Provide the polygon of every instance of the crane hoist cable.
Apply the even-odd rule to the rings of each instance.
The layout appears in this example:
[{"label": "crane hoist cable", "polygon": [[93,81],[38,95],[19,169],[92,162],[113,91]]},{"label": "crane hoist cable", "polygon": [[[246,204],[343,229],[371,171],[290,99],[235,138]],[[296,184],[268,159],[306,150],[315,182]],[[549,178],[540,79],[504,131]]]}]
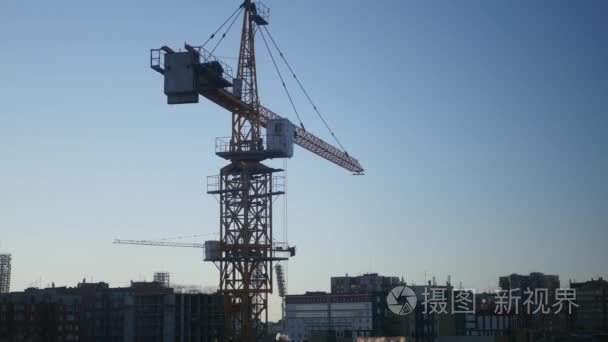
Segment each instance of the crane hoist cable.
[{"label": "crane hoist cable", "polygon": [[238,18],[237,12],[238,13],[242,10],[242,6],[238,7],[227,20],[213,33],[210,36],[203,44],[202,47],[204,47],[209,41],[213,39],[220,30],[221,30],[236,14]]},{"label": "crane hoist cable", "polygon": [[281,81],[283,87],[285,91],[293,109],[298,119],[300,125],[303,130],[306,130],[298,112],[292,98],[290,93],[286,85],[282,75],[275,60],[274,56],[268,44],[263,31],[261,29],[260,32],[263,39],[264,43],[271,58],[272,62],[279,77]]},{"label": "crane hoist cable", "polygon": [[[239,15],[236,15],[226,30],[222,35],[222,36],[218,41],[214,47],[210,52],[210,54],[209,56],[211,57],[216,49],[226,36],[229,31],[236,21],[238,19]],[[243,7],[240,7],[237,11],[236,13],[240,13],[243,9]]]},{"label": "crane hoist cable", "polygon": [[319,117],[334,139],[343,151],[348,155],[346,150],[329,125],[313,101],[290,65],[287,61],[284,55],[278,46],[275,40],[271,34],[266,26],[262,26],[268,35],[271,41],[282,59],[294,78],[297,82],[300,88]]}]

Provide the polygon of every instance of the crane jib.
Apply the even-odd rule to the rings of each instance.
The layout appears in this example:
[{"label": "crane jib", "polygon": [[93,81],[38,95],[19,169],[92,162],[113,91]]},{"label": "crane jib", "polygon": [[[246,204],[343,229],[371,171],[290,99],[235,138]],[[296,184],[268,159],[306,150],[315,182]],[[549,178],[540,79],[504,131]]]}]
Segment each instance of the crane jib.
[{"label": "crane jib", "polygon": [[[198,102],[198,94],[231,112],[238,112],[257,116],[250,119],[259,119],[261,125],[265,128],[267,120],[282,119],[282,117],[260,104],[257,111],[253,110],[252,105],[244,102],[238,94],[238,90],[228,84],[235,85],[234,80],[227,70],[229,67],[223,64],[207,62],[212,57],[201,47],[196,47],[185,43],[185,49],[194,56],[194,60],[201,60],[210,67],[203,67],[204,76],[194,72],[188,77],[195,77],[194,83],[188,93],[179,93],[173,103],[185,103]],[[363,174],[364,170],[359,161],[348,154],[300,127],[296,126],[294,143],[318,155],[331,162],[356,174]],[[163,59],[168,55],[177,54],[172,50],[166,47],[151,50],[151,68],[167,77],[165,64]],[[209,74],[217,76],[216,72],[210,72],[210,68],[223,71],[223,75],[227,80],[217,78],[216,83],[222,86],[215,85],[211,86],[207,83]]]}]

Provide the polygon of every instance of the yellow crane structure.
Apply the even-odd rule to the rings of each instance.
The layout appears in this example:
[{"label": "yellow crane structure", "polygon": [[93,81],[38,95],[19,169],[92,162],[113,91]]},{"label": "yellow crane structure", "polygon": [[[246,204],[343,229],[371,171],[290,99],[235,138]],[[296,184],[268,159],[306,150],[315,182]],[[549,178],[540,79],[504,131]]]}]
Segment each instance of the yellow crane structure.
[{"label": "yellow crane structure", "polygon": [[[355,174],[362,174],[364,170],[358,161],[347,153],[330,129],[331,134],[341,148],[337,148],[305,130],[303,123],[297,126],[262,105],[259,100],[256,67],[255,42],[256,33],[260,33],[268,49],[267,35],[270,39],[313,107],[329,130],[328,125],[280,51],[274,39],[267,28],[269,11],[263,4],[245,0],[227,21],[201,46],[184,45],[184,51],[176,51],[166,46],[151,50],[151,68],[164,75],[164,89],[168,104],[197,103],[200,95],[231,113],[231,137],[216,139],[216,154],[229,162],[218,174],[208,179],[208,193],[219,196],[220,210],[220,228],[219,241],[205,241],[205,260],[216,263],[220,271],[219,290],[225,297],[225,340],[255,342],[267,339],[268,295],[273,292],[273,265],[288,258],[273,247],[272,211],[273,197],[284,194],[278,173],[284,170],[266,166],[262,162],[267,159],[292,157],[294,143]],[[205,49],[205,45],[231,20],[226,33],[237,19],[242,12],[242,27],[237,71],[235,77],[230,67],[214,55],[215,47],[226,37],[225,32],[211,51]],[[284,87],[293,106],[293,101],[283,81]],[[275,60],[271,55],[275,67],[282,79]]]}]

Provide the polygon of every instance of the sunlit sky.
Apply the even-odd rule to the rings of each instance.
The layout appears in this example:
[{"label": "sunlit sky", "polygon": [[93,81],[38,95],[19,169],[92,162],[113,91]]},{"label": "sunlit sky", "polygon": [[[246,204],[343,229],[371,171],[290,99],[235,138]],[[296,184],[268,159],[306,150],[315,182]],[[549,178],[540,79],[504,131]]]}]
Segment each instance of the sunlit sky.
[{"label": "sunlit sky", "polygon": [[[398,276],[419,284],[435,275],[440,283],[450,274],[454,282],[484,290],[497,288],[498,275],[536,271],[559,275],[562,285],[608,274],[608,49],[606,43],[608,4],[602,1],[286,1],[267,0],[271,10],[270,31],[349,153],[361,160],[367,175],[358,177],[298,147],[293,159],[269,161],[270,165],[287,168],[288,197],[276,200],[275,238],[283,240],[286,220],[289,242],[297,247],[298,255],[288,264],[288,291],[329,290],[330,276],[371,272]],[[218,231],[219,204],[206,191],[206,176],[216,174],[226,162],[214,155],[214,138],[230,134],[230,114],[203,98],[199,104],[167,106],[161,76],[149,68],[149,49],[167,45],[179,49],[185,41],[199,45],[235,10],[240,1],[31,1],[3,0],[0,6],[0,66],[0,251],[13,253],[12,290],[51,284],[74,286],[84,278],[124,287],[132,280],[150,280],[154,271],[167,270],[176,284],[217,285],[219,273],[212,264],[203,263],[201,250],[111,245],[112,238],[151,239],[207,234],[182,241],[204,241]],[[295,117],[261,40],[257,44],[261,102],[266,106],[295,121]],[[330,141],[330,135],[290,77],[286,79],[307,129]],[[230,63],[236,63],[240,21],[216,51]],[[276,296],[272,298],[271,318],[280,317]]]}]

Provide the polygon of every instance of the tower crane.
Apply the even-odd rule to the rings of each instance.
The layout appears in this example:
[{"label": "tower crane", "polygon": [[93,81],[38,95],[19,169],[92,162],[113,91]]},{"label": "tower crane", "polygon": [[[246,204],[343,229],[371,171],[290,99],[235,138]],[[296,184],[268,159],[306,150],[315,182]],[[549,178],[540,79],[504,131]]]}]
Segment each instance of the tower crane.
[{"label": "tower crane", "polygon": [[[288,258],[283,254],[278,254],[273,243],[272,212],[273,198],[285,193],[276,175],[283,170],[266,166],[262,162],[267,159],[292,157],[294,143],[355,174],[363,174],[364,170],[358,161],[346,152],[331,130],[281,52],[267,27],[269,10],[262,3],[245,0],[226,22],[201,47],[184,43],[184,51],[176,51],[167,46],[150,50],[150,67],[164,76],[164,90],[168,104],[198,103],[200,95],[231,113],[231,137],[216,139],[216,155],[228,161],[217,176],[209,177],[208,194],[219,195],[220,211],[220,230],[219,241],[205,241],[205,261],[219,263],[220,274],[219,289],[225,299],[225,340],[252,342],[267,339],[268,295],[273,292],[273,265]],[[302,123],[298,126],[275,113],[260,103],[256,68],[255,37],[259,31],[268,49],[267,35],[296,80],[309,101],[340,147],[336,147],[307,131]],[[242,26],[237,70],[234,76],[231,67],[214,55],[215,49],[227,34],[223,34],[213,49],[208,50],[204,47],[229,22],[228,31],[237,19],[242,12]]]},{"label": "tower crane", "polygon": [[[206,244],[191,242],[175,242],[169,241],[147,240],[136,240],[118,239],[114,239],[113,244],[135,245],[146,246],[174,247],[193,248],[204,249]],[[295,256],[296,250],[295,246],[290,248],[286,243],[274,242],[272,250],[275,255],[284,254],[288,254],[291,258],[291,256]],[[277,274],[281,274],[280,278],[283,278],[282,269],[281,270],[277,270]],[[284,288],[284,285],[279,285],[279,292],[285,292],[280,288]]]},{"label": "tower crane", "polygon": [[115,239],[112,244],[127,244],[132,245],[155,246],[174,247],[197,248],[204,248],[204,244],[199,243],[187,242],[177,242],[165,241],[143,240],[131,240]]}]

